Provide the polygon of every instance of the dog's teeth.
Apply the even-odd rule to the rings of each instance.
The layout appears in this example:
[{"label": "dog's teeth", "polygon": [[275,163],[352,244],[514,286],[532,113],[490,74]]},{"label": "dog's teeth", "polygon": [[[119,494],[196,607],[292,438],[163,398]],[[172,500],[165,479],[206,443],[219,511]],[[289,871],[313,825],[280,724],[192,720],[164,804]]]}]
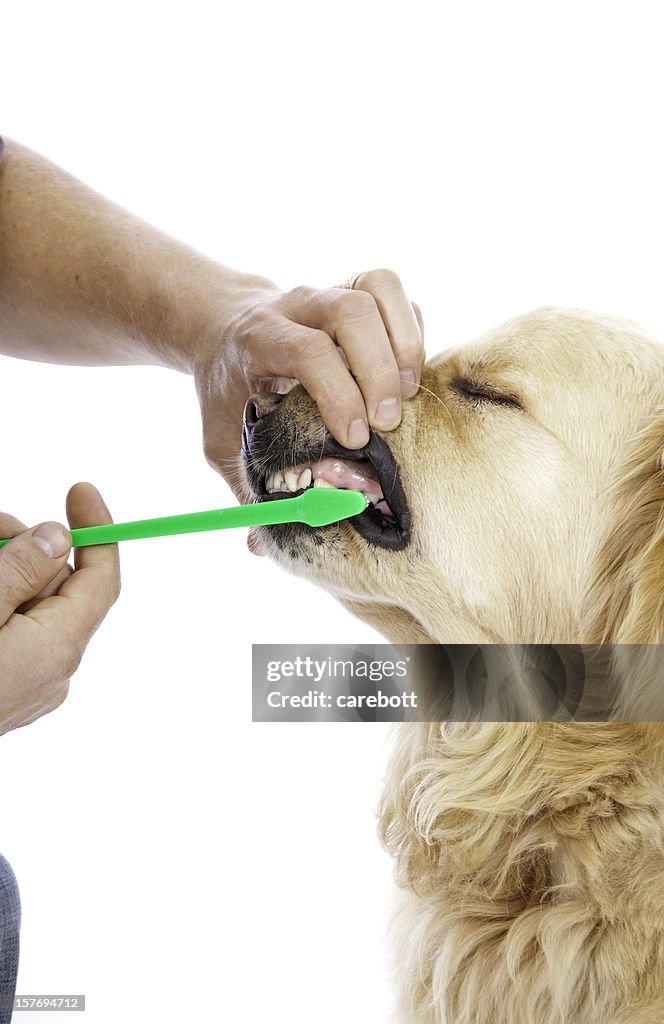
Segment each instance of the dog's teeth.
[{"label": "dog's teeth", "polygon": [[312,474],[311,469],[307,467],[300,474],[297,480],[297,489],[303,488],[304,489],[308,488],[311,483],[312,478]]},{"label": "dog's teeth", "polygon": [[274,479],[274,491],[283,491],[285,488],[285,483],[284,478],[282,472],[276,471]]},{"label": "dog's teeth", "polygon": [[272,492],[274,488],[274,478],[275,474],[271,473],[267,478],[266,483],[266,488],[268,492]]},{"label": "dog's teeth", "polygon": [[295,492],[298,488],[298,474],[293,470],[291,469],[285,472],[285,481],[287,489],[291,492]]},{"label": "dog's teeth", "polygon": [[327,488],[336,489],[332,483],[327,480],[323,478],[316,478],[313,483],[314,488]]}]

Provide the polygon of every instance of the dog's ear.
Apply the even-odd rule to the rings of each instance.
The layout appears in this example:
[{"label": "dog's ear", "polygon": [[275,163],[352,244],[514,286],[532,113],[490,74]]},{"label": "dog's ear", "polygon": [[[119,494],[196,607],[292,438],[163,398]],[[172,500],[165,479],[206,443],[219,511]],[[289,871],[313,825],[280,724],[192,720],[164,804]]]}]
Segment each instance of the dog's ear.
[{"label": "dog's ear", "polygon": [[586,604],[591,621],[583,639],[595,643],[664,644],[664,406],[634,439],[612,498],[614,520],[598,560],[597,569]]}]

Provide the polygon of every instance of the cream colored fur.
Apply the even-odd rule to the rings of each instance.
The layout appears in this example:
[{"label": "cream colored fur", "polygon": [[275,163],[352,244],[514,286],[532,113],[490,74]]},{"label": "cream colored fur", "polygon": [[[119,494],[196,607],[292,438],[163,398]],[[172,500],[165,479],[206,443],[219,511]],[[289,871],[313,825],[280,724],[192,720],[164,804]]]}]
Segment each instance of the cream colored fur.
[{"label": "cream colored fur", "polygon": [[[405,406],[402,428],[386,437],[397,459],[413,517],[413,541],[404,552],[372,549],[345,524],[331,533],[329,543],[285,551],[266,531],[260,544],[289,569],[321,582],[354,612],[396,642],[584,643],[663,644],[664,638],[664,350],[660,340],[631,324],[583,313],[544,309],[511,322],[478,341],[437,357],[427,365],[421,397]],[[664,675],[655,656],[625,680],[617,717],[655,719],[652,723],[448,723],[398,726],[381,808],[381,833],[395,860],[402,898],[395,931],[400,1024],[657,1024],[664,1021],[664,725]],[[464,401],[453,388],[459,377],[479,379],[521,402],[523,409]],[[290,429],[317,441],[323,428],[305,394],[289,396]]]}]

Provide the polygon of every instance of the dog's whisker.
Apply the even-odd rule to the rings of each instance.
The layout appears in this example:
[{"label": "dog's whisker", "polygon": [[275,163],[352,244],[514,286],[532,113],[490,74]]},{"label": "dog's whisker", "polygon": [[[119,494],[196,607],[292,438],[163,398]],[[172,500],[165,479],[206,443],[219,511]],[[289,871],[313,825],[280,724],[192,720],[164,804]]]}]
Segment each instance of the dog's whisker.
[{"label": "dog's whisker", "polygon": [[447,406],[440,396],[430,389],[420,383],[420,384],[415,385],[421,390],[435,398],[443,408],[452,425],[455,426],[454,420]]}]

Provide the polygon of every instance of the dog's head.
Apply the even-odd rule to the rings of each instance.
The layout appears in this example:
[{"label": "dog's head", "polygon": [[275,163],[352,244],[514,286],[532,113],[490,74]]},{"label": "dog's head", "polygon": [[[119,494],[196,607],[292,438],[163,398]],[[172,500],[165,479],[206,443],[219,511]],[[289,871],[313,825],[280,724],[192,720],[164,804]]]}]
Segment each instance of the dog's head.
[{"label": "dog's head", "polygon": [[373,433],[365,450],[343,450],[328,433],[312,400],[300,386],[283,398],[261,394],[246,403],[243,452],[248,498],[286,497],[308,486],[338,486],[364,490],[372,505],[353,519],[315,531],[299,523],[261,529],[253,542],[289,570],[314,580],[394,641],[562,643],[645,636],[634,624],[648,607],[650,637],[656,620],[663,635],[664,550],[662,455],[664,448],[664,347],[630,324],[584,314],[545,309],[518,319],[476,341],[428,361],[418,397],[404,404],[401,427],[387,434]]}]

